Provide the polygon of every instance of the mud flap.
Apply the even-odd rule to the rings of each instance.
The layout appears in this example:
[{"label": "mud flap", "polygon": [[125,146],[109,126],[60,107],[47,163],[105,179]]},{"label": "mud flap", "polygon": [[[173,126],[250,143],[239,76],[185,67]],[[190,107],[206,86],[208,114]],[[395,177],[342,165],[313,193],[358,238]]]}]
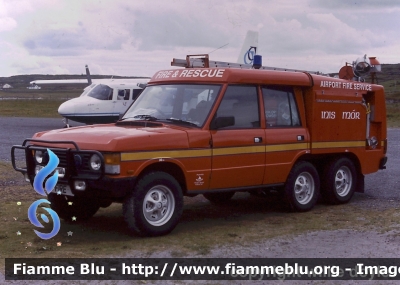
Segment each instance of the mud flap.
[{"label": "mud flap", "polygon": [[358,174],[356,187],[355,192],[362,193],[364,193],[365,188],[364,190],[365,185],[364,178],[365,176],[361,173],[359,172]]}]

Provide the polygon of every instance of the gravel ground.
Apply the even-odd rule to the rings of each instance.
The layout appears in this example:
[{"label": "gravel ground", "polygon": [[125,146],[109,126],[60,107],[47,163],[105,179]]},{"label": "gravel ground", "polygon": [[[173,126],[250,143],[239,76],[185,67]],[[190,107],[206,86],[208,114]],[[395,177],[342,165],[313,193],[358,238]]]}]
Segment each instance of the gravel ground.
[{"label": "gravel ground", "polygon": [[[343,230],[309,232],[301,235],[261,240],[256,243],[244,242],[237,246],[222,246],[215,248],[207,255],[189,257],[232,257],[293,258],[351,258],[397,258],[400,251],[400,235],[395,231],[381,233],[378,224],[376,230],[359,231],[351,229]],[[400,175],[398,175],[398,167],[400,159],[396,154],[400,153],[400,129],[388,129],[389,144],[387,169],[367,176],[365,194],[356,194],[351,203],[357,203],[366,208],[381,209],[398,208],[400,199]],[[24,138],[30,137],[37,131],[62,127],[62,122],[58,119],[6,118],[0,118],[0,160],[10,161],[10,147],[15,144],[21,144]],[[33,281],[22,281],[8,282],[4,281],[4,275],[0,274],[0,284],[121,284],[222,284],[228,284],[228,281],[220,281],[216,282],[210,281],[136,281],[59,281],[55,282]],[[365,284],[365,281],[286,281],[290,284]],[[139,252],[127,252],[126,257],[172,257],[170,250],[155,252],[152,256]],[[396,281],[384,281],[376,284],[400,284]],[[249,281],[236,281],[229,284],[249,284]],[[282,281],[273,281],[268,284],[282,284]],[[265,284],[261,281],[254,281],[251,284]]]}]

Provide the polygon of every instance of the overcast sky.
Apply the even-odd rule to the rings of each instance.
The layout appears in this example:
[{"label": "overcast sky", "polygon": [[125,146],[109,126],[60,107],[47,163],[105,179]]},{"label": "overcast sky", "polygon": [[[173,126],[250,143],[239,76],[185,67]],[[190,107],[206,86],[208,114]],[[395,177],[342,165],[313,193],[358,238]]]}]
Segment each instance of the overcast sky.
[{"label": "overcast sky", "polygon": [[80,74],[85,72],[84,65],[88,64],[92,74],[107,74],[131,76],[151,76],[160,69],[169,69],[172,58],[185,58],[186,54],[210,53],[211,60],[236,61],[247,30],[259,31],[259,54],[263,55],[263,65],[326,72],[337,72],[346,62],[351,62],[364,55],[376,56],[381,63],[400,63],[400,0],[222,0],[153,0],[0,0],[0,77],[22,74]]}]

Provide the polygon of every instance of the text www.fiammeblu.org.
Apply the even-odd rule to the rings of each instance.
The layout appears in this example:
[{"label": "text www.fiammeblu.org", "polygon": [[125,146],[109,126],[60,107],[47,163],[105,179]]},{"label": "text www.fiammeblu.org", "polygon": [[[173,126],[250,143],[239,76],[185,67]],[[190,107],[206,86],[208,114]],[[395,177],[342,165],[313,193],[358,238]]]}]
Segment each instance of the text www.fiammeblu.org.
[{"label": "text www.fiammeblu.org", "polygon": [[[153,266],[137,264],[133,264],[129,266],[122,264],[122,274],[142,275],[146,278],[153,275],[159,275],[161,278],[166,276],[173,277],[174,275],[183,276],[197,275],[216,276],[229,275],[233,277],[245,278],[251,280],[260,280],[274,278],[281,280],[288,278],[294,279],[325,278],[335,279],[344,277],[346,273],[349,278],[361,278],[374,279],[374,277],[393,278],[400,274],[400,266],[383,266],[379,265],[369,266],[358,262],[354,268],[332,265],[314,266],[300,265],[297,263],[291,264],[263,266],[261,265],[248,265],[244,266],[233,263],[228,263],[224,266],[184,265],[180,265],[176,263],[171,264],[165,263],[160,272],[158,266]],[[168,267],[172,267],[172,271],[167,270]]]}]

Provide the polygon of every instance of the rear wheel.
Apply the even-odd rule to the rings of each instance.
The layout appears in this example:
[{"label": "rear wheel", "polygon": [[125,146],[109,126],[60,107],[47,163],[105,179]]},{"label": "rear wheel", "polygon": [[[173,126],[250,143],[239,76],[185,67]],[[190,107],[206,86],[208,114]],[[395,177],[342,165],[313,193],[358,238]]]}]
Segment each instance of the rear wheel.
[{"label": "rear wheel", "polygon": [[291,210],[300,211],[307,211],[313,208],[317,201],[319,193],[319,188],[320,184],[319,177],[318,173],[314,166],[309,162],[301,161],[294,165],[288,177],[284,187],[284,193],[285,199],[287,204]]},{"label": "rear wheel", "polygon": [[226,203],[234,196],[235,192],[222,192],[218,193],[204,193],[203,195],[206,199],[212,203],[217,204],[222,204]]},{"label": "rear wheel", "polygon": [[355,167],[352,161],[345,157],[343,157],[333,161],[326,167],[323,180],[324,184],[324,188],[322,192],[325,201],[330,203],[335,204],[347,203],[352,197],[355,191],[356,183],[357,172]]},{"label": "rear wheel", "polygon": [[169,174],[162,172],[151,172],[139,180],[135,188],[125,200],[123,206],[123,214],[130,230],[140,235],[151,236],[158,236],[166,234],[172,231],[178,223],[183,211],[183,197],[181,188],[178,182]]}]

